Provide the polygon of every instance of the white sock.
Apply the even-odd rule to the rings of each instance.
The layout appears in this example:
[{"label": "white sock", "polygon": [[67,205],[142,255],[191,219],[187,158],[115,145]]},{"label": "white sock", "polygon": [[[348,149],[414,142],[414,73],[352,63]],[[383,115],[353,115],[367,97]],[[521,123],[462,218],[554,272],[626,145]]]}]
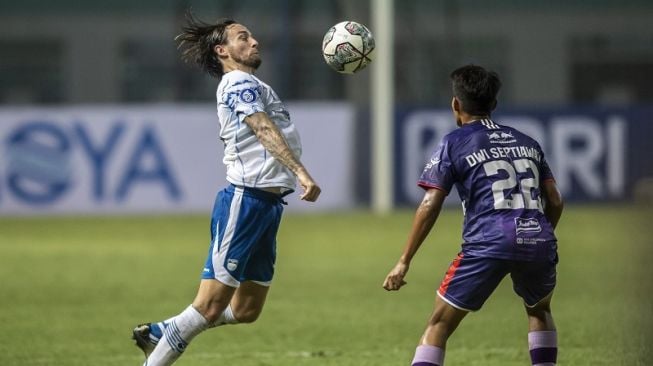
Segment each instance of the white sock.
[{"label": "white sock", "polygon": [[170,318],[160,322],[151,323],[150,328],[150,332],[149,337],[151,342],[155,343],[155,344],[159,342],[160,338],[161,338],[166,327],[173,321],[176,316],[171,318]]},{"label": "white sock", "polygon": [[193,338],[208,327],[208,321],[191,305],[185,309],[182,313],[172,319],[170,323],[165,329],[162,337],[152,353],[145,362],[144,366],[168,366],[175,362],[184,351]]},{"label": "white sock", "polygon": [[532,331],[528,333],[529,352],[531,357],[532,365],[537,366],[555,366],[557,361],[557,354],[558,350],[557,345],[557,333],[554,329],[553,331]]},{"label": "white sock", "polygon": [[234,316],[231,305],[228,305],[227,307],[217,320],[209,324],[208,328],[212,328],[228,324],[236,324],[240,322],[234,317]]},{"label": "white sock", "polygon": [[425,344],[417,346],[414,357],[411,364],[413,366],[444,366],[444,358],[445,350],[439,347],[434,346]]}]

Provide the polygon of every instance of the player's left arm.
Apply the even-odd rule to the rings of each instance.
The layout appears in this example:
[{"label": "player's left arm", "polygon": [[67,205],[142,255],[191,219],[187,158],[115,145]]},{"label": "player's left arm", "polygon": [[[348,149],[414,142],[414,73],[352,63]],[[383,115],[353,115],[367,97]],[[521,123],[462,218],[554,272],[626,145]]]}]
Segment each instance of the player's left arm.
[{"label": "player's left arm", "polygon": [[431,188],[426,191],[422,200],[415,213],[411,230],[402,254],[398,262],[386,277],[383,284],[383,288],[389,291],[398,290],[407,283],[404,279],[409,268],[412,259],[430,232],[436,222],[447,194],[447,192],[435,188]]},{"label": "player's left arm", "polygon": [[537,148],[540,152],[542,157],[539,169],[541,197],[544,205],[544,214],[554,230],[562,214],[564,204],[562,196],[558,188],[552,172],[541,148],[538,143]]},{"label": "player's left arm", "polygon": [[546,179],[541,184],[542,197],[544,201],[544,212],[545,216],[555,230],[562,213],[564,205],[561,193],[558,189],[556,182],[552,179]]}]

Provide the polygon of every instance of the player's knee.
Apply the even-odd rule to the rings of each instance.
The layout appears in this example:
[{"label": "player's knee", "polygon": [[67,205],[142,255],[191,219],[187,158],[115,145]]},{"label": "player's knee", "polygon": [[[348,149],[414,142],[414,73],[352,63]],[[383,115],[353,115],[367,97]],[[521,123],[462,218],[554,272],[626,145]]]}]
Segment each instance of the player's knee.
[{"label": "player's knee", "polygon": [[544,323],[548,323],[548,322],[551,317],[551,307],[549,301],[544,301],[546,302],[539,303],[532,307],[526,306],[526,310],[527,314],[530,318],[534,318],[539,321]]},{"label": "player's knee", "polygon": [[218,320],[222,314],[222,313],[218,307],[213,306],[209,306],[202,309],[198,309],[198,310],[210,324]]},{"label": "player's knee", "polygon": [[242,309],[234,309],[234,316],[238,321],[240,323],[253,323],[259,318],[261,311],[260,309],[250,308],[246,308]]},{"label": "player's knee", "polygon": [[434,311],[429,320],[429,324],[432,326],[436,326],[445,329],[455,329],[463,318],[466,316],[467,312],[456,308],[446,303],[442,302],[438,302]]},{"label": "player's knee", "polygon": [[551,313],[551,311],[550,296],[532,306],[524,306],[526,307],[526,311],[528,315],[535,316],[544,316]]},{"label": "player's knee", "polygon": [[439,334],[443,335],[447,337],[452,334],[455,330],[459,322],[452,321],[452,319],[436,312],[429,320],[428,327]]},{"label": "player's knee", "polygon": [[545,322],[546,320],[550,315],[550,308],[549,310],[541,308],[527,308],[526,310],[527,314],[530,318],[534,318],[540,321]]},{"label": "player's knee", "polygon": [[193,302],[193,306],[210,324],[218,320],[222,314],[227,305],[222,302],[210,301],[201,301],[197,299]]}]

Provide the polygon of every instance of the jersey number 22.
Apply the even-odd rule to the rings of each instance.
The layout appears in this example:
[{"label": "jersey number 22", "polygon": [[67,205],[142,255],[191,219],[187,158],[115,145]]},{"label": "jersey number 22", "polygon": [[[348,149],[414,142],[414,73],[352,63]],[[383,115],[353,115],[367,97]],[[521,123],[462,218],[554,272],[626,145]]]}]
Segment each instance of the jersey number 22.
[{"label": "jersey number 22", "polygon": [[[539,172],[537,167],[534,162],[528,159],[517,159],[511,163],[504,160],[497,160],[484,163],[483,167],[487,176],[491,177],[499,174],[500,171],[504,171],[508,174],[507,178],[501,179],[492,183],[492,191],[495,209],[536,209],[543,212],[542,202],[539,196],[533,197],[533,190],[539,189]],[[532,172],[532,177],[523,177],[529,170]],[[507,190],[514,191],[507,196],[504,192]],[[518,185],[519,190],[514,192]]]}]

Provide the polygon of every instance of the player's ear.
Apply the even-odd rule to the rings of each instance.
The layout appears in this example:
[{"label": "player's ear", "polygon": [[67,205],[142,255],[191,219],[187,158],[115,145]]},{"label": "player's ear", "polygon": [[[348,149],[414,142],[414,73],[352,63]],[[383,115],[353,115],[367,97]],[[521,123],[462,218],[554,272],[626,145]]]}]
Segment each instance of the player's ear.
[{"label": "player's ear", "polygon": [[460,111],[460,101],[455,97],[453,97],[451,103],[451,107],[453,111],[459,113]]},{"label": "player's ear", "polygon": [[213,51],[220,57],[225,57],[227,56],[227,52],[226,47],[223,46],[225,45],[215,45]]}]

